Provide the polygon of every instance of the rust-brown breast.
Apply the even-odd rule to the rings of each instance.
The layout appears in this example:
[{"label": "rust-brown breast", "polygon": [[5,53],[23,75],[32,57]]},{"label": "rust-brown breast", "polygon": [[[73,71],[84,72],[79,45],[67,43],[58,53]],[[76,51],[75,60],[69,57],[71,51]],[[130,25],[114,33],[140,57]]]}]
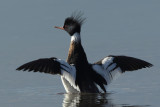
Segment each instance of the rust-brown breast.
[{"label": "rust-brown breast", "polygon": [[68,55],[67,62],[70,63],[70,58],[71,60],[72,54],[74,53],[75,45],[75,44],[76,43],[72,42],[71,41],[69,50]]}]

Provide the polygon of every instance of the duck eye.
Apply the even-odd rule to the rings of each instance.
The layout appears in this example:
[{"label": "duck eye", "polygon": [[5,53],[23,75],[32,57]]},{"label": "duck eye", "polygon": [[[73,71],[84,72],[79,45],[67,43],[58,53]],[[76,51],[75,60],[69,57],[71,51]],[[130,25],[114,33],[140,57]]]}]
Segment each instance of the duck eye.
[{"label": "duck eye", "polygon": [[63,28],[68,28],[68,25],[64,25]]}]

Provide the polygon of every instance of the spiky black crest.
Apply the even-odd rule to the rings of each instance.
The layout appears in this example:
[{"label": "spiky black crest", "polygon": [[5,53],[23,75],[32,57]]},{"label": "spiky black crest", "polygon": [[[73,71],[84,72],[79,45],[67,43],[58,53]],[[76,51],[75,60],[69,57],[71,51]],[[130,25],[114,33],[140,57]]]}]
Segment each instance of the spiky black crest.
[{"label": "spiky black crest", "polygon": [[84,23],[85,19],[86,18],[81,17],[83,16],[83,13],[81,12],[73,12],[71,16],[65,19],[65,21],[64,26],[63,26],[66,31],[72,36],[73,34],[77,32],[80,33],[81,29],[81,25]]},{"label": "spiky black crest", "polygon": [[70,18],[74,21],[78,23],[80,25],[82,25],[84,22],[86,18],[81,17],[83,16],[83,14],[80,10],[80,12],[73,12]]}]

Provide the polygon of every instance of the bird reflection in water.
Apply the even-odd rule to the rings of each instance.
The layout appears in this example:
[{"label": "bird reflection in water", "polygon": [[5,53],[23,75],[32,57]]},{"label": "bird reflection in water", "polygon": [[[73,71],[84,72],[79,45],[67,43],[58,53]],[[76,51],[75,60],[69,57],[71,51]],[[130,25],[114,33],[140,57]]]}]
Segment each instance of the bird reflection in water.
[{"label": "bird reflection in water", "polygon": [[115,104],[111,101],[113,100],[108,98],[110,97],[107,97],[111,94],[109,93],[107,94],[64,94],[64,99],[62,105],[64,107],[149,107],[149,105],[137,105],[121,104]]},{"label": "bird reflection in water", "polygon": [[63,107],[87,107],[85,106],[90,107],[98,107],[96,106],[100,107],[104,107],[104,105],[109,107],[113,107],[113,104],[109,102],[111,101],[108,99],[107,98],[107,94],[64,94],[64,96],[63,105],[62,103]]}]

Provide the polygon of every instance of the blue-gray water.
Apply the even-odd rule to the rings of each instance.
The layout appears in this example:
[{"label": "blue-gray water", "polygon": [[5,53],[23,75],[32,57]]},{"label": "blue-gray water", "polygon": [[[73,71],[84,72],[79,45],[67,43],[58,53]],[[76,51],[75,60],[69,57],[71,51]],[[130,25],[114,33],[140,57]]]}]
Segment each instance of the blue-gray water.
[{"label": "blue-gray water", "polygon": [[[156,0],[103,0],[99,1],[95,0],[90,1],[82,0],[61,0],[1,0],[0,3],[0,107],[59,107],[63,106],[66,107],[73,107],[78,106],[82,107],[89,106],[91,107],[96,106],[110,107],[143,106],[159,107],[160,103],[160,74],[159,70],[160,64],[160,48],[159,50],[160,42],[160,1]],[[48,74],[34,73],[23,72],[15,70],[18,66],[32,60],[40,58],[50,57],[54,56],[65,60],[67,56],[70,38],[66,32],[52,28],[56,25],[62,26],[65,18],[69,16],[72,12],[81,10],[87,19],[82,28],[82,42],[90,62],[95,62],[108,55],[127,55],[143,59],[152,63],[154,67],[133,72],[126,73],[112,83],[108,88],[108,94],[89,94],[85,95],[73,94],[64,94],[65,91],[61,83],[60,77],[57,75],[53,76]]]}]

